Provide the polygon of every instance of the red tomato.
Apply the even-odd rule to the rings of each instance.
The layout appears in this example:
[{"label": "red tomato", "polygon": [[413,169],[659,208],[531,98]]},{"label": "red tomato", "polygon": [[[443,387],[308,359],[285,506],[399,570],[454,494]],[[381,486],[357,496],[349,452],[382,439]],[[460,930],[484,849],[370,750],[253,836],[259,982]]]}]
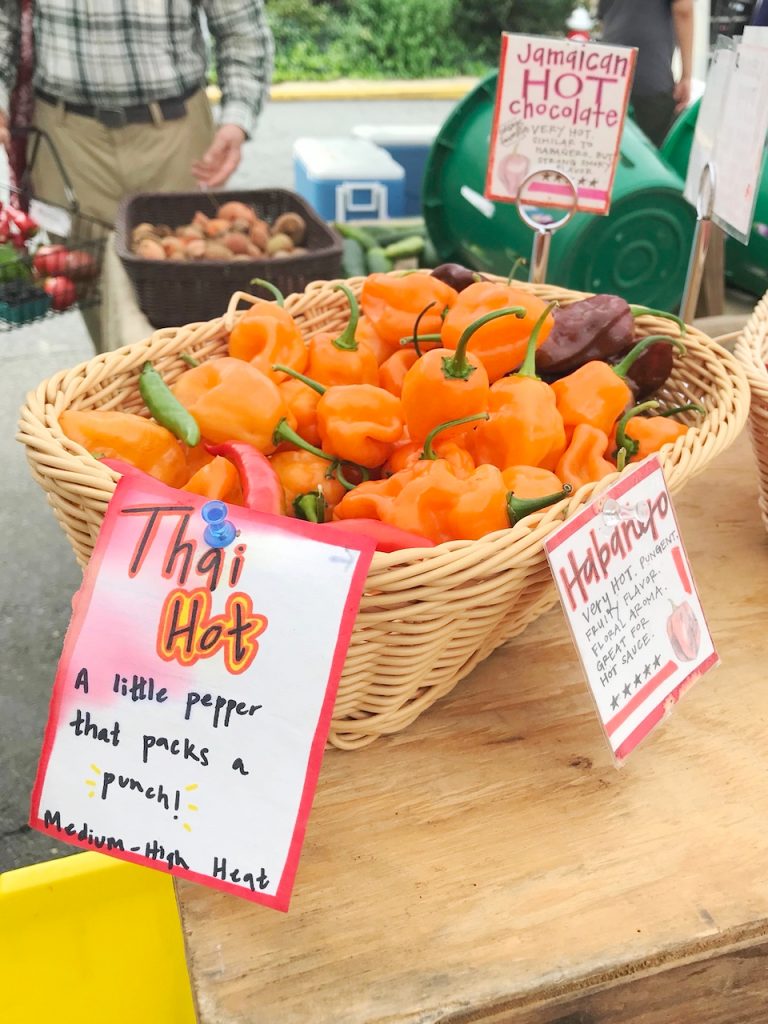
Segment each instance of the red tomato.
[{"label": "red tomato", "polygon": [[90,279],[96,276],[97,272],[97,268],[93,257],[87,252],[80,250],[73,250],[68,252],[65,260],[64,273],[74,280],[83,280]]},{"label": "red tomato", "polygon": [[76,287],[72,280],[65,276],[48,277],[44,282],[43,287],[47,294],[51,296],[52,300],[52,308],[57,311],[63,311],[71,307],[76,300]]},{"label": "red tomato", "polygon": [[33,264],[36,272],[43,277],[56,275],[65,272],[66,266],[66,260],[69,254],[64,245],[44,245],[37,249],[33,257]]}]

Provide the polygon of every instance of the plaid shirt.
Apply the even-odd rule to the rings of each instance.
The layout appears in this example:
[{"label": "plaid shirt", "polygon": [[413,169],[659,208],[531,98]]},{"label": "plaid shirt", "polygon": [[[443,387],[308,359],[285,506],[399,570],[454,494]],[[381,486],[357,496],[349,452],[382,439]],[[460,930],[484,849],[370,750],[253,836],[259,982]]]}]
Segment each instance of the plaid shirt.
[{"label": "plaid shirt", "polygon": [[[271,80],[273,44],[261,0],[56,0],[34,0],[35,88],[70,102],[103,107],[122,107],[177,97],[206,83],[207,46],[199,14],[204,13],[212,39],[222,97],[221,124],[236,124],[251,136]],[[19,0],[2,0],[0,7],[0,110],[8,111],[9,95],[15,81],[19,28]]]}]

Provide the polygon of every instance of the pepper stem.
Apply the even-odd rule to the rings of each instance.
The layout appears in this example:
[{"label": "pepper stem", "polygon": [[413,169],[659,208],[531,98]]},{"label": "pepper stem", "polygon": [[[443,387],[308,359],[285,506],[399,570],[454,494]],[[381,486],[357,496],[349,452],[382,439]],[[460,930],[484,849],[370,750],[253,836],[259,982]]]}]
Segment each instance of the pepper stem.
[{"label": "pepper stem", "polygon": [[413,336],[400,339],[399,345],[404,346],[415,344],[417,340],[420,342],[430,341],[428,342],[438,341],[442,341],[442,336],[439,334],[427,334],[418,336],[418,340]]},{"label": "pepper stem", "polygon": [[326,502],[322,491],[319,487],[316,491],[305,493],[297,496],[292,503],[293,509],[296,517],[305,521],[313,523],[323,523],[325,520]]},{"label": "pepper stem", "polygon": [[686,326],[683,320],[675,314],[669,312],[648,307],[641,305],[634,305],[630,304],[629,309],[633,318],[646,315],[650,315],[672,321],[678,326],[681,334],[686,334]]},{"label": "pepper stem", "polygon": [[514,492],[508,492],[506,500],[507,511],[510,525],[514,525],[527,515],[547,507],[570,495],[573,489],[571,485],[565,484],[561,491],[543,497],[530,499],[522,499],[514,497]]},{"label": "pepper stem", "polygon": [[301,381],[321,395],[325,394],[326,389],[322,384],[302,374],[291,367],[283,364],[275,364],[270,368],[274,371],[284,372],[293,378]]},{"label": "pepper stem", "polygon": [[346,284],[340,282],[334,286],[334,290],[342,291],[346,296],[349,302],[350,310],[350,319],[343,333],[337,338],[333,340],[332,344],[339,350],[351,351],[357,351],[359,346],[355,338],[355,334],[358,326],[359,316],[359,305],[354,294]]},{"label": "pepper stem", "polygon": [[[420,311],[415,320],[414,324],[412,341],[418,358],[421,358],[422,354],[419,344],[418,330],[422,319],[429,310],[436,304],[435,299]],[[430,339],[440,338],[440,336],[433,335]]]},{"label": "pepper stem", "polygon": [[475,369],[467,360],[466,351],[472,336],[481,327],[487,323],[504,316],[514,315],[518,318],[524,318],[527,311],[522,307],[507,307],[489,312],[480,317],[467,326],[460,338],[453,356],[443,358],[443,373],[446,379],[468,379]]},{"label": "pepper stem", "polygon": [[507,279],[507,285],[510,285],[515,279],[516,273],[521,266],[526,266],[528,262],[525,257],[518,257],[513,264]]},{"label": "pepper stem", "polygon": [[428,433],[425,439],[424,447],[420,457],[422,459],[435,460],[437,456],[433,449],[433,442],[436,436],[441,432],[451,427],[479,420],[487,420],[490,418],[488,413],[479,413],[441,423]]},{"label": "pepper stem", "polygon": [[650,400],[635,406],[626,411],[617,422],[616,426],[615,439],[617,450],[616,455],[620,456],[623,450],[625,461],[631,459],[639,449],[639,441],[627,435],[626,429],[630,419],[648,410],[658,408],[659,402],[654,400]]},{"label": "pepper stem", "polygon": [[[327,453],[308,442],[289,426],[288,421],[284,418],[278,422],[272,437],[273,442],[276,446],[283,441],[291,443],[297,447],[314,455],[332,464],[332,472],[346,490],[352,490],[355,485],[348,481],[341,470],[342,462],[335,457]],[[369,479],[368,469],[352,462],[344,461],[344,465],[351,466],[360,473],[361,479],[365,480]]]},{"label": "pepper stem", "polygon": [[617,455],[617,469],[620,473],[626,466],[628,457],[628,453],[627,448],[623,447],[618,450]]},{"label": "pepper stem", "polygon": [[179,354],[179,358],[187,365],[192,368],[196,367],[200,365],[200,361],[193,357],[191,354],[185,352]]},{"label": "pepper stem", "polygon": [[706,413],[705,408],[698,403],[694,402],[690,402],[685,404],[673,407],[658,413],[657,415],[665,417],[670,417],[678,413],[689,411],[695,411],[703,415]]},{"label": "pepper stem", "polygon": [[685,346],[679,340],[660,335],[650,335],[638,341],[635,345],[624,357],[621,361],[613,366],[613,370],[619,377],[625,378],[632,366],[643,353],[652,345],[658,343],[666,343],[674,346],[681,354],[685,354],[686,350]]},{"label": "pepper stem", "polygon": [[269,292],[274,296],[278,306],[280,307],[284,307],[284,297],[281,291],[272,283],[266,280],[258,278],[255,278],[250,281],[250,285],[258,285]]},{"label": "pepper stem", "polygon": [[557,301],[552,301],[547,306],[535,324],[531,332],[526,350],[526,354],[523,362],[515,375],[530,378],[536,380],[540,379],[536,373],[535,361],[538,338],[539,334],[544,323],[554,308],[558,306]]}]

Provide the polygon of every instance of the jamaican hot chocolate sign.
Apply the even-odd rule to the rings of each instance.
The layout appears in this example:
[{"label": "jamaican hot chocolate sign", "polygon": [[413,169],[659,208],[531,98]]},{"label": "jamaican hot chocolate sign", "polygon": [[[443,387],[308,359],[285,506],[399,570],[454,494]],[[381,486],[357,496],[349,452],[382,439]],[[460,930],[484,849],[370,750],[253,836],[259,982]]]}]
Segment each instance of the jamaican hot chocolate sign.
[{"label": "jamaican hot chocolate sign", "polygon": [[542,175],[532,180],[521,199],[534,206],[570,208],[574,202],[570,187],[551,173],[552,169],[568,175],[577,191],[576,210],[600,214],[609,213],[612,188],[637,51],[632,48],[505,33],[502,37],[501,60],[485,193],[488,198],[503,201],[516,201],[522,183],[535,172],[542,171]]},{"label": "jamaican hot chocolate sign", "polygon": [[622,761],[661,720],[685,689],[718,661],[688,565],[673,508],[658,458],[653,455],[629,472],[546,539],[545,546],[560,597],[604,730],[616,760]]}]

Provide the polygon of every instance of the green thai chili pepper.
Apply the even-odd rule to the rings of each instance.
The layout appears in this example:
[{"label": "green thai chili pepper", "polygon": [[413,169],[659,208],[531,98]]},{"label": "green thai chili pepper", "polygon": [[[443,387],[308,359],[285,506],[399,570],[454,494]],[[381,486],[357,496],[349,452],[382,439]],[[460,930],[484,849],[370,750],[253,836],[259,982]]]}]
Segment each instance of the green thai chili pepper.
[{"label": "green thai chili pepper", "polygon": [[173,394],[161,376],[148,360],[143,366],[139,378],[139,391],[149,411],[157,422],[189,446],[193,447],[200,443],[201,435],[199,425],[195,419]]}]

